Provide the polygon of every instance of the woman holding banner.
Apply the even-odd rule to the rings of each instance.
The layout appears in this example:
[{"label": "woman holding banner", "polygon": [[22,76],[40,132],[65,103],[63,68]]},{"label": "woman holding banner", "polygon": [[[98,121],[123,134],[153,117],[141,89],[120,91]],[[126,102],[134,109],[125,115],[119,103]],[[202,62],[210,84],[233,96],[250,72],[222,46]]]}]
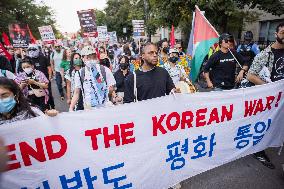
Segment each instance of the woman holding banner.
[{"label": "woman holding banner", "polygon": [[[31,107],[29,103],[27,101],[20,88],[15,81],[12,80],[4,77],[0,77],[0,125],[4,125],[5,124],[28,119],[39,116],[44,114],[40,111],[40,110],[34,107]],[[45,113],[49,116],[55,116],[59,113],[55,110],[49,110]]]}]

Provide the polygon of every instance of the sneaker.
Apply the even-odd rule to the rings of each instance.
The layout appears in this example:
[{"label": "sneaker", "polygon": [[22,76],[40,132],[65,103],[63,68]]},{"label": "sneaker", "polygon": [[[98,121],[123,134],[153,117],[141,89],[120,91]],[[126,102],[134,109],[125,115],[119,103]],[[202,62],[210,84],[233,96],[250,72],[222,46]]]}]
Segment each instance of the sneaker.
[{"label": "sneaker", "polygon": [[270,160],[266,154],[261,154],[261,155],[256,153],[252,155],[254,156],[253,157],[259,161],[265,166],[271,169],[275,169],[275,168],[274,164],[270,162]]}]

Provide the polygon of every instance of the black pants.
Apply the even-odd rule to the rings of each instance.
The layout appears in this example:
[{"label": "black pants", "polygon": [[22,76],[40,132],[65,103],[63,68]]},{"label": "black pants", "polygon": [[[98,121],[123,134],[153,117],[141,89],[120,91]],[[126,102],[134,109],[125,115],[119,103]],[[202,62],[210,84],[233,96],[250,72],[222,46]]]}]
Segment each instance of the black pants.
[{"label": "black pants", "polygon": [[62,78],[60,72],[56,72],[56,82],[59,93],[61,97],[64,97],[64,94],[62,84]]},{"label": "black pants", "polygon": [[54,99],[52,94],[51,83],[50,81],[48,87],[49,95],[49,99],[47,105],[48,103],[49,108],[54,109],[55,109]]}]

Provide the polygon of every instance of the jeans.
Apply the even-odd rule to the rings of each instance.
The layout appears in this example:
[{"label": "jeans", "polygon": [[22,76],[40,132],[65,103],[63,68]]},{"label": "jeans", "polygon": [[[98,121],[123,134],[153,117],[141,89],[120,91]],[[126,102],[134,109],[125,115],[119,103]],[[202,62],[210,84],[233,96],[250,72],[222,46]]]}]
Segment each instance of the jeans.
[{"label": "jeans", "polygon": [[60,72],[56,72],[56,81],[57,87],[61,97],[64,97],[64,94],[62,84],[62,78]]}]

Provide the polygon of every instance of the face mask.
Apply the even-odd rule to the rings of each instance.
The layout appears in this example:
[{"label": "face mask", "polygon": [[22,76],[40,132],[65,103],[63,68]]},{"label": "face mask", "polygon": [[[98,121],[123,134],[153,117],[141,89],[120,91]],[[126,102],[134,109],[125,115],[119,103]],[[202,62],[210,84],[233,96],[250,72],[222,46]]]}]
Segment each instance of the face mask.
[{"label": "face mask", "polygon": [[168,47],[164,47],[163,50],[163,52],[167,54],[169,52],[169,48]]},{"label": "face mask", "polygon": [[126,63],[120,63],[119,67],[120,65],[120,69],[124,70],[128,69],[128,64]]},{"label": "face mask", "polygon": [[170,57],[169,60],[170,62],[175,63],[177,62],[179,58],[177,57]]},{"label": "face mask", "polygon": [[29,75],[30,74],[34,71],[33,70],[32,68],[27,68],[23,69],[25,73]]},{"label": "face mask", "polygon": [[85,62],[85,65],[88,67],[92,67],[96,65],[97,61],[95,60],[89,60]]},{"label": "face mask", "polygon": [[0,113],[7,113],[9,112],[15,107],[16,103],[15,99],[12,97],[7,97],[9,98],[1,99],[0,100]]},{"label": "face mask", "polygon": [[74,65],[79,66],[83,65],[82,64],[82,60],[78,59],[75,59],[74,61]]},{"label": "face mask", "polygon": [[276,39],[278,43],[283,44],[284,44],[284,38],[281,38],[277,35]]}]

